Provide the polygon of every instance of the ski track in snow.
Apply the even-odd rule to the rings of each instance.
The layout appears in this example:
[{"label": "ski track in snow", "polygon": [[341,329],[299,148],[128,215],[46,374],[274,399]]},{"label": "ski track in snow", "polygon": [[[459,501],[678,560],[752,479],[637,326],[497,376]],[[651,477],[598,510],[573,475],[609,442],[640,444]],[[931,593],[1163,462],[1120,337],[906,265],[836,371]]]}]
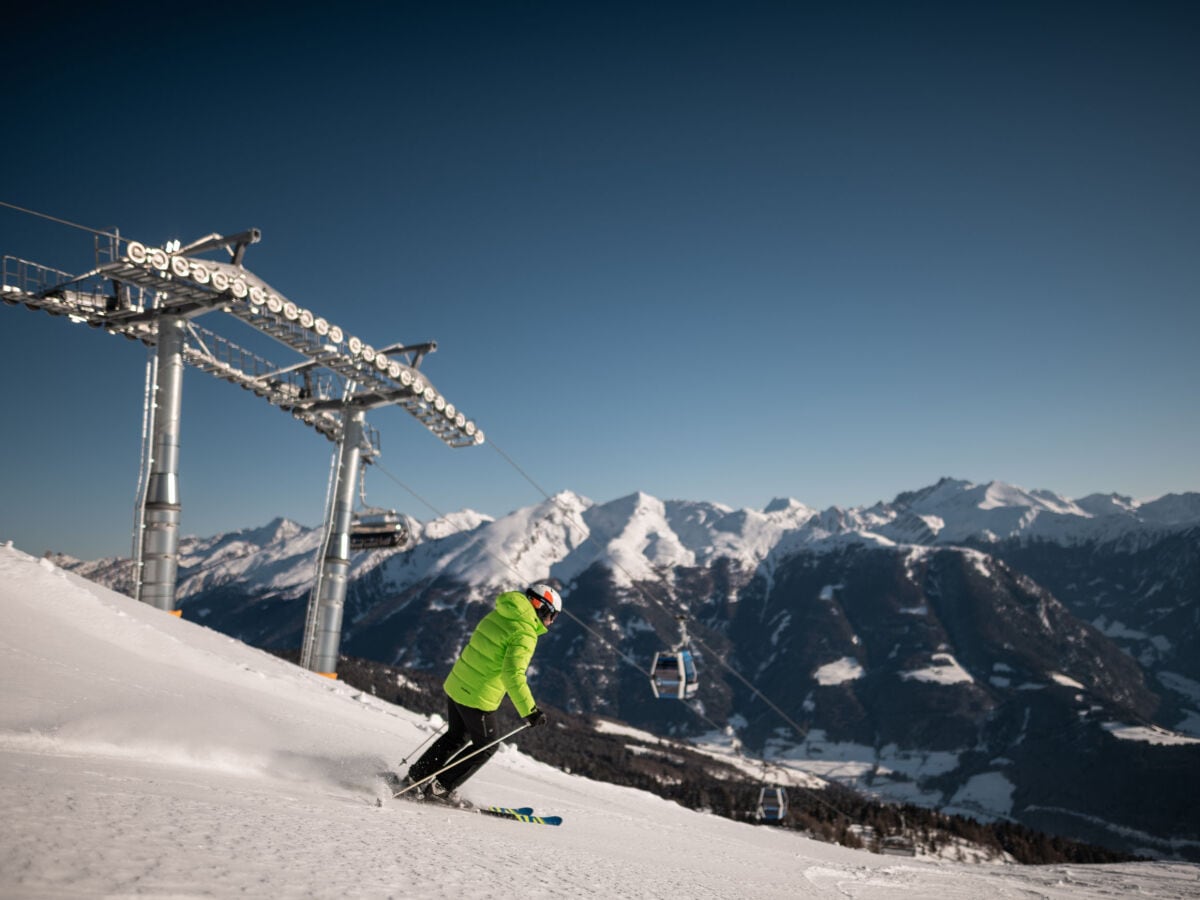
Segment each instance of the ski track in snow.
[{"label": "ski track in snow", "polygon": [[430,732],[423,718],[302,670],[199,626],[106,591],[10,548],[0,548],[0,670],[5,686],[0,725],[0,898],[154,897],[371,898],[402,897],[670,897],[1005,898],[1200,897],[1200,866],[1181,864],[1029,867],[910,861],[814,842],[797,834],[696,813],[646,793],[569,776],[505,747],[466,787],[475,802],[533,806],[537,812],[565,816],[559,829],[505,821],[387,798],[377,772],[417,746]]}]

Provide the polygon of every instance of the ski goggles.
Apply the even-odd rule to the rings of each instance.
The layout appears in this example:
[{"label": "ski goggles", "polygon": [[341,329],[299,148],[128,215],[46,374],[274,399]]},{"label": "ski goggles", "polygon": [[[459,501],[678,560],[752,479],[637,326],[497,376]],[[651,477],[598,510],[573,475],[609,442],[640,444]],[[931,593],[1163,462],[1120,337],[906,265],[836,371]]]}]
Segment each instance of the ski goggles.
[{"label": "ski goggles", "polygon": [[526,594],[537,610],[540,617],[544,624],[549,625],[557,618],[558,611],[554,609],[552,604],[536,595]]}]

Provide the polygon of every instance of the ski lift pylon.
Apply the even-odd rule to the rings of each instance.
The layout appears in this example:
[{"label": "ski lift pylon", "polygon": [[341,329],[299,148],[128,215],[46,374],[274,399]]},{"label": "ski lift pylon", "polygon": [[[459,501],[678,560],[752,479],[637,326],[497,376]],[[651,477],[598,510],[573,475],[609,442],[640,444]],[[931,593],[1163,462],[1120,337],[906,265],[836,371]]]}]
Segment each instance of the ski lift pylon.
[{"label": "ski lift pylon", "polygon": [[694,696],[698,689],[699,683],[697,670],[693,654],[687,646],[687,639],[685,617],[681,615],[676,617],[681,629],[681,641],[669,650],[656,652],[653,658],[650,671],[650,680],[652,689],[656,698],[686,700]]}]

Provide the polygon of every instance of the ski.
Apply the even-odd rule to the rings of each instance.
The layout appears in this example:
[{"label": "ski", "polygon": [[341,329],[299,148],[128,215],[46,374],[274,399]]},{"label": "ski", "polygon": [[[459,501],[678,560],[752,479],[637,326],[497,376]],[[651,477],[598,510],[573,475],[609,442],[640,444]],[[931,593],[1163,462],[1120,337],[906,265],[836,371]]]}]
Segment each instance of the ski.
[{"label": "ski", "polygon": [[476,808],[480,814],[520,821],[529,824],[536,824],[554,826],[562,825],[562,816],[543,816],[533,815],[531,808],[516,809],[500,807]]},{"label": "ski", "polygon": [[[403,799],[437,808],[453,809],[501,818],[511,819],[529,824],[536,824],[558,826],[562,824],[562,816],[543,816],[535,815],[531,806],[515,807],[495,806],[481,807],[470,804],[458,806],[442,802],[436,799],[422,799],[419,795],[395,790],[401,787],[401,779],[393,773],[385,772],[380,775],[393,793],[393,799]],[[376,805],[381,806],[383,802],[377,798]]]},{"label": "ski", "polygon": [[[518,816],[532,816],[534,812],[533,808],[528,806],[519,808],[491,806],[486,808],[489,814],[500,814]],[[476,809],[476,807],[467,807],[471,809]]]},{"label": "ski", "polygon": [[484,807],[471,804],[465,805],[446,804],[436,800],[419,801],[422,805],[432,808],[441,808],[519,821],[528,824],[535,824],[557,826],[562,824],[562,816],[547,816],[535,815],[532,807],[510,807],[494,806]]}]

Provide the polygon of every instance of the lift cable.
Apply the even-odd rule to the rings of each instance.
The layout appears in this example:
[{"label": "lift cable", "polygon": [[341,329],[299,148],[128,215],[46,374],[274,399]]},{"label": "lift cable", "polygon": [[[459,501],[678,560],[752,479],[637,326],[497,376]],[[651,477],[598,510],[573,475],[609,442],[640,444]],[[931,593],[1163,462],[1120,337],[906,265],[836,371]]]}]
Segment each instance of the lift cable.
[{"label": "lift cable", "polygon": [[[693,635],[692,639],[754,694],[762,700],[793,729],[798,738],[807,732],[775,703],[699,638]],[[587,540],[594,540],[584,525],[575,518],[574,513],[557,499],[553,497],[491,439],[489,446],[506,461],[547,499],[556,505],[564,514],[587,533]],[[666,605],[640,587],[635,579],[621,564],[619,560],[613,559],[611,563],[622,571],[643,597],[653,601],[666,612],[674,614]]]},{"label": "lift cable", "polygon": [[[754,696],[758,697],[790,726],[798,737],[807,732],[782,709],[704,642],[700,638],[693,636],[693,640],[723,667],[751,691]],[[496,444],[493,437],[487,444],[546,499],[551,502],[573,523],[580,527],[587,539],[599,546],[584,524],[577,519],[572,511],[556,498],[552,496],[508,454]],[[623,572],[638,592],[645,598],[651,600],[664,611],[673,614],[667,606],[640,587],[637,581],[621,564],[618,560],[614,559],[610,562]],[[507,562],[500,560],[504,565],[509,566]],[[604,641],[608,646],[613,647],[611,643]],[[589,628],[590,633],[597,634]]]},{"label": "lift cable", "polygon": [[0,200],[0,206],[47,220],[91,233],[95,235],[113,238],[120,240],[120,235],[114,232],[101,230],[66,220]]}]

